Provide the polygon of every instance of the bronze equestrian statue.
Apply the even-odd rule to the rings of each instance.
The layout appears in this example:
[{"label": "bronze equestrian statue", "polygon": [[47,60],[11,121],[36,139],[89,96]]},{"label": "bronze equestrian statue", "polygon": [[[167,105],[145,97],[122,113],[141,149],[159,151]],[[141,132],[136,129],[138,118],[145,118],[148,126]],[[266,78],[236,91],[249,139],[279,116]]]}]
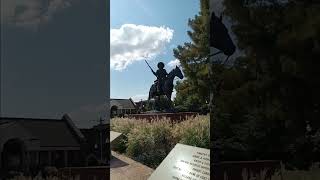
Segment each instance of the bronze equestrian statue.
[{"label": "bronze equestrian statue", "polygon": [[158,69],[155,73],[151,68],[152,73],[157,77],[157,79],[155,83],[156,83],[157,91],[159,94],[163,94],[164,93],[163,86],[168,74],[166,70],[164,69],[164,65],[165,66],[163,62],[159,62],[157,66],[158,68]]},{"label": "bronze equestrian statue", "polygon": [[178,78],[183,79],[184,77],[182,72],[180,68],[177,66],[172,70],[171,70],[168,74],[164,68],[164,64],[163,62],[159,62],[158,64],[158,68],[159,68],[155,73],[146,61],[152,72],[157,78],[157,80],[155,80],[153,85],[150,87],[148,100],[150,100],[154,98],[156,100],[160,100],[160,96],[164,95],[171,103],[171,98],[174,86],[173,83],[175,77],[180,77]]}]

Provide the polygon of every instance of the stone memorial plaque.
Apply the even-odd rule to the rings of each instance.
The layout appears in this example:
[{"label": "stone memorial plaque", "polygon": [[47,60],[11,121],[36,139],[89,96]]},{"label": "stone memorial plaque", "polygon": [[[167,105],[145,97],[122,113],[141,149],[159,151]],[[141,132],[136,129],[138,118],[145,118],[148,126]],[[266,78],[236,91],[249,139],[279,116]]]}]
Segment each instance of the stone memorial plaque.
[{"label": "stone memorial plaque", "polygon": [[208,149],[200,148],[181,144],[177,144],[162,162],[153,173],[148,180],[210,180],[210,150]]},{"label": "stone memorial plaque", "polygon": [[120,136],[123,134],[118,132],[112,131],[110,131],[110,143],[111,143]]}]

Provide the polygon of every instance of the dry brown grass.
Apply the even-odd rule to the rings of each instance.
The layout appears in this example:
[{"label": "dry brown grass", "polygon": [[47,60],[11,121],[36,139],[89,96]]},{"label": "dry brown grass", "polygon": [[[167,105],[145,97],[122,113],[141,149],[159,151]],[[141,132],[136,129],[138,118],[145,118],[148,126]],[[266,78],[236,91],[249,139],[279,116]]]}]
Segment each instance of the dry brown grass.
[{"label": "dry brown grass", "polygon": [[179,123],[171,123],[170,120],[165,118],[161,119],[155,119],[150,121],[125,118],[115,118],[111,120],[111,130],[123,133],[125,137],[114,149],[120,152],[124,153],[130,157],[144,164],[154,168],[158,166],[176,144],[179,143],[205,148],[209,148],[210,140],[209,116],[197,116],[195,117],[191,117],[184,121]]}]

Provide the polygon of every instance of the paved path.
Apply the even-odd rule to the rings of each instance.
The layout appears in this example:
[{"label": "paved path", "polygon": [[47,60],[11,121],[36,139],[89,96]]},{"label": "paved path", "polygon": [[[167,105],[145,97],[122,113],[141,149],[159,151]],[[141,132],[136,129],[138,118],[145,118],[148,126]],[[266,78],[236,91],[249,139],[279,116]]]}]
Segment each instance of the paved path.
[{"label": "paved path", "polygon": [[111,153],[113,157],[112,158],[110,162],[110,178],[113,180],[147,180],[154,170],[144,165],[129,158],[125,156],[112,151]]}]

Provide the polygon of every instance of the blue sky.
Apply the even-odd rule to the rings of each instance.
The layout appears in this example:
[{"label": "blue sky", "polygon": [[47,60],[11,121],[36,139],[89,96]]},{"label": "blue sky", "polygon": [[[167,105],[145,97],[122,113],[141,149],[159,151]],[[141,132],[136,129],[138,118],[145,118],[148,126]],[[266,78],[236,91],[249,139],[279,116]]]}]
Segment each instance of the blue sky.
[{"label": "blue sky", "polygon": [[[108,83],[109,74],[107,44],[109,31],[106,16],[106,1],[70,0],[63,1],[59,0],[44,1],[40,0],[25,1],[17,0],[1,0],[1,7],[1,48],[0,70],[1,74],[0,79],[0,116],[15,117],[48,118],[61,118],[63,114],[68,113],[79,127],[88,127],[99,122],[93,121],[102,116],[107,116],[106,107],[109,103],[106,96],[109,94]],[[148,62],[155,70],[158,59],[167,63],[174,60],[172,48],[189,40],[186,32],[188,28],[187,23],[189,18],[193,18],[199,11],[199,0],[111,0],[111,49],[113,53],[110,53],[113,66],[111,73],[111,98],[127,98],[132,97],[138,100],[146,97],[150,86],[155,78],[141,58],[141,55],[151,55],[153,60]],[[165,66],[169,72],[171,67]],[[127,57],[137,57],[132,59]]]},{"label": "blue sky", "polygon": [[1,19],[0,23],[1,31],[0,88],[0,116],[9,117],[52,118],[60,119],[65,113],[69,114],[77,126],[87,128],[96,124],[99,117],[107,116],[107,102],[109,69],[107,65],[108,57],[107,34],[109,30],[106,15],[107,10],[105,1],[71,0],[62,1],[58,0],[45,1],[41,0],[30,0],[26,1],[16,0],[1,0]]},{"label": "blue sky", "polygon": [[[166,64],[166,68],[168,72],[173,68],[168,65],[169,62],[175,60],[172,49],[178,45],[190,41],[186,31],[190,29],[187,24],[189,18],[193,18],[199,12],[200,8],[199,0],[121,0],[111,0],[110,4],[111,10],[111,20],[110,25],[111,31],[111,61],[117,65],[111,66],[110,98],[132,98],[135,100],[145,99],[151,85],[155,78],[140,55],[144,53],[151,56],[148,60],[150,65],[156,70],[156,65],[158,61],[162,61]],[[155,44],[156,49],[149,48]],[[116,46],[113,42],[119,42]],[[140,39],[150,39],[144,41]],[[129,39],[127,43],[126,38]],[[131,24],[127,26],[123,25]]]}]

